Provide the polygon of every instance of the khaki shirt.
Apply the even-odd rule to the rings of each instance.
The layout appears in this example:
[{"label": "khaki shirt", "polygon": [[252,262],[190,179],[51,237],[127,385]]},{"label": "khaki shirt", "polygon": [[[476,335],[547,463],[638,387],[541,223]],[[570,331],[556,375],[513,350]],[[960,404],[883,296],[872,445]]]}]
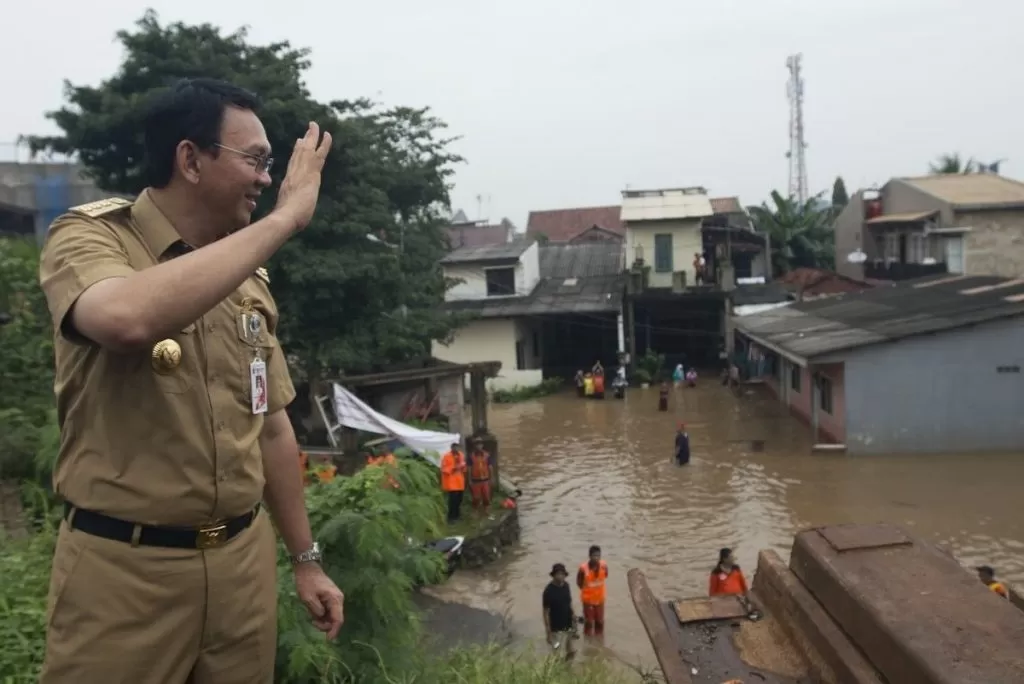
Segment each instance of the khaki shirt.
[{"label": "khaki shirt", "polygon": [[[268,415],[286,407],[296,395],[277,336],[278,312],[261,269],[218,305],[174,336],[182,351],[179,366],[162,374],[154,370],[151,347],[128,353],[114,353],[76,335],[65,320],[74,302],[88,287],[107,278],[128,276],[188,250],[173,227],[144,190],[135,203],[110,199],[73,209],[53,222],[41,256],[40,276],[55,328],[55,388],[62,443],[54,476],[55,491],[75,506],[141,524],[194,526],[243,514],[261,501],[265,482],[259,440],[265,416],[252,414],[249,365],[258,355],[266,362]],[[262,317],[258,335],[253,335],[242,316],[244,310]]]}]

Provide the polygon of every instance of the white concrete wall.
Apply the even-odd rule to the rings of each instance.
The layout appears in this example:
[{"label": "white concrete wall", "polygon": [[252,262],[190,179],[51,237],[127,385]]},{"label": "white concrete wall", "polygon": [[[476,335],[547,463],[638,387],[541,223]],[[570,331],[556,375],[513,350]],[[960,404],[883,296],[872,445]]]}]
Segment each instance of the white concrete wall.
[{"label": "white concrete wall", "polygon": [[538,243],[534,242],[528,248],[520,257],[516,272],[516,287],[517,293],[527,294],[531,292],[540,280],[539,261],[539,250]]},{"label": "white concrete wall", "polygon": [[[533,348],[533,327],[531,323],[522,319],[502,318],[474,320],[458,330],[451,344],[445,345],[435,341],[432,347],[432,355],[440,359],[456,363],[499,361],[503,365],[497,377],[487,381],[488,390],[507,389],[537,385],[542,381],[541,359]],[[517,369],[516,340],[523,340],[526,369]]]},{"label": "white concrete wall", "polygon": [[[486,271],[490,269],[503,269],[511,266],[492,266],[469,263],[471,264],[445,265],[444,272],[447,277],[464,280],[446,292],[446,301],[457,301],[469,299],[487,299]],[[515,294],[510,296],[524,296],[530,294],[538,283],[540,278],[539,265],[539,252],[537,243],[533,243],[520,257],[515,267]]]},{"label": "white concrete wall", "polygon": [[768,261],[767,260],[766,252],[762,250],[751,260],[751,277],[763,277],[767,280],[771,279],[767,266]]},{"label": "white concrete wall", "polygon": [[656,272],[655,251],[655,235],[664,234],[672,234],[673,259],[672,271],[685,271],[687,275],[687,285],[695,285],[695,275],[693,267],[694,254],[702,251],[702,241],[700,227],[700,219],[687,219],[676,221],[663,221],[656,224],[634,223],[627,224],[626,237],[627,249],[626,254],[627,264],[632,264],[636,254],[636,247],[641,246],[645,264],[651,267],[649,285],[656,288],[672,286],[672,272],[660,273]]}]

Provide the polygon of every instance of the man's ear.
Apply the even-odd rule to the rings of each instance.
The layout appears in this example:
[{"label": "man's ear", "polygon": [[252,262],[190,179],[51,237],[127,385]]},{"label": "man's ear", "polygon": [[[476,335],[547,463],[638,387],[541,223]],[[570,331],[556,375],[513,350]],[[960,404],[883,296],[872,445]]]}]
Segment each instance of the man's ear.
[{"label": "man's ear", "polygon": [[199,183],[202,168],[204,161],[197,146],[191,141],[185,140],[180,142],[176,148],[175,161],[177,169],[181,176],[189,183],[195,184]]}]

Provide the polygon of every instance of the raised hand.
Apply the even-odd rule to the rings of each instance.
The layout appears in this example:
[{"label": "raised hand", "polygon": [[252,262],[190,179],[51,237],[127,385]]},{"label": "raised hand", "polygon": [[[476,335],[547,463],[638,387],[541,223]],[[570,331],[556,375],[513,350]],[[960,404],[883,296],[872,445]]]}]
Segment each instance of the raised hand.
[{"label": "raised hand", "polygon": [[279,191],[276,212],[283,212],[294,224],[295,230],[301,230],[308,225],[314,214],[319,194],[322,168],[332,145],[332,135],[325,131],[321,139],[320,129],[317,123],[311,121],[305,135],[297,140],[287,168],[285,177]]}]

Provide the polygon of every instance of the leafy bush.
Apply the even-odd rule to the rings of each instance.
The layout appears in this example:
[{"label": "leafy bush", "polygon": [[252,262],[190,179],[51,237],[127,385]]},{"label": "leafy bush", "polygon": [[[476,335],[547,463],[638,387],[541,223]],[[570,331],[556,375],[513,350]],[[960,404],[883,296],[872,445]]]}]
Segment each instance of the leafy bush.
[{"label": "leafy bush", "polygon": [[637,383],[642,384],[649,384],[652,380],[650,373],[646,370],[642,368],[638,368],[633,376]]},{"label": "leafy bush", "polygon": [[22,239],[0,238],[0,313],[8,313],[12,319],[0,329],[0,376],[3,380],[3,391],[0,395],[0,478],[24,478],[33,475],[35,459],[43,438],[37,427],[45,423],[53,404],[53,371],[52,328],[46,302],[38,283],[38,249],[34,243]]},{"label": "leafy bush", "polygon": [[564,387],[565,381],[561,378],[549,378],[543,380],[540,384],[527,387],[516,387],[509,389],[500,389],[492,392],[491,399],[494,403],[514,403],[529,400],[556,393]]},{"label": "leafy bush", "polygon": [[[45,648],[47,595],[52,557],[56,541],[56,526],[43,503],[42,508],[28,512],[44,522],[37,533],[25,539],[4,539],[0,529],[0,541],[3,545],[3,551],[0,555],[0,683],[18,684],[38,681]],[[45,496],[35,496],[34,501],[45,502]]]},{"label": "leafy bush", "polygon": [[645,371],[649,378],[648,382],[659,382],[663,379],[663,370],[665,362],[665,355],[657,353],[653,350],[649,349],[637,361],[637,375],[641,371]]},{"label": "leafy bush", "polygon": [[[421,543],[439,536],[444,512],[433,468],[415,461],[400,461],[399,468],[366,468],[351,477],[342,477],[308,488],[307,501],[313,532],[324,548],[324,569],[346,593],[346,624],[335,643],[329,645],[310,624],[305,610],[295,597],[293,577],[283,549],[280,557],[278,682],[300,684],[308,682],[384,681],[379,653],[386,654],[387,668],[394,673],[416,669],[421,630],[417,611],[411,599],[414,585],[436,582],[443,576],[444,562],[440,556],[424,548]],[[398,489],[381,486],[390,474],[400,483]]]}]

